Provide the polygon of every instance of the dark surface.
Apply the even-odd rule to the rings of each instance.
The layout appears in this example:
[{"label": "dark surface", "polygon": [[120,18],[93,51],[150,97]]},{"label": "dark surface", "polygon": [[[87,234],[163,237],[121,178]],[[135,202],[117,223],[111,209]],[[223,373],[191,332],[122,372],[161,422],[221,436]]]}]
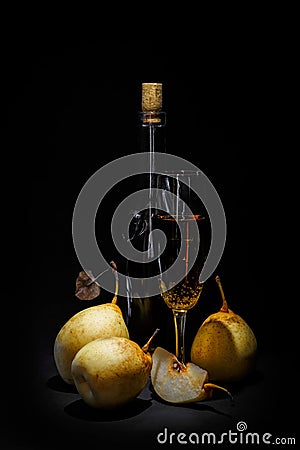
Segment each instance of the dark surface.
[{"label": "dark surface", "polygon": [[[12,234],[5,267],[12,267],[17,283],[8,276],[2,286],[2,297],[8,313],[2,316],[3,328],[13,313],[14,326],[9,335],[14,344],[5,345],[2,350],[3,396],[4,418],[1,425],[1,449],[39,449],[78,448],[117,448],[135,446],[155,448],[157,434],[167,427],[170,432],[198,433],[235,431],[238,420],[246,422],[250,432],[272,433],[274,437],[295,437],[296,427],[296,373],[295,316],[290,313],[289,299],[274,295],[272,287],[281,281],[272,278],[271,267],[273,256],[270,252],[278,232],[275,228],[270,201],[275,160],[263,158],[266,140],[272,132],[264,120],[268,89],[262,94],[262,80],[256,81],[255,73],[264,66],[264,59],[246,48],[223,52],[218,46],[211,52],[202,47],[200,64],[194,60],[198,42],[167,43],[158,49],[147,41],[83,41],[22,39],[16,34],[4,52],[3,65],[7,88],[4,93],[5,117],[2,123],[6,153],[14,174],[13,181],[8,170],[2,178],[5,182],[3,201],[8,200],[5,224]],[[191,160],[210,178],[222,198],[228,224],[226,247],[218,268],[230,307],[247,321],[257,336],[259,350],[257,367],[253,375],[238,385],[229,386],[234,396],[234,404],[225,396],[217,392],[211,401],[183,406],[169,406],[157,399],[149,385],[134,402],[123,410],[110,414],[92,410],[84,405],[76,391],[63,383],[57,373],[52,354],[55,335],[70,316],[85,306],[74,295],[75,279],[80,269],[72,243],[71,229],[72,213],[77,196],[86,180],[99,168],[115,158],[137,151],[136,131],[142,81],[162,81],[165,87],[164,102],[167,113],[167,151]],[[200,302],[188,315],[187,348],[205,316],[219,309],[220,297],[212,278]],[[13,194],[16,179],[19,189]]]}]

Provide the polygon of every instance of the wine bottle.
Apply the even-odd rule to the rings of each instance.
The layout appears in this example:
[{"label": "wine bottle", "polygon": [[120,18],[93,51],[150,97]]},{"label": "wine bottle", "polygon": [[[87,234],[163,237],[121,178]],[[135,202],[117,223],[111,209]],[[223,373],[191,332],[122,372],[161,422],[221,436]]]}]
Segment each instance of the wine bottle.
[{"label": "wine bottle", "polygon": [[[149,167],[144,167],[145,171],[140,175],[138,185],[139,189],[147,189],[149,201],[144,210],[133,214],[129,230],[131,243],[137,249],[143,252],[143,263],[138,263],[131,261],[127,261],[128,296],[129,320],[128,327],[131,338],[141,345],[148,340],[156,328],[161,329],[157,335],[155,343],[162,346],[166,344],[165,338],[168,330],[172,325],[168,310],[160,294],[149,297],[148,278],[159,274],[159,263],[157,258],[150,262],[157,253],[152,238],[153,225],[158,206],[155,191],[158,186],[158,178],[155,172],[155,152],[166,152],[166,112],[162,110],[162,83],[142,83],[142,93],[141,110],[139,114],[139,151],[148,153]],[[132,285],[131,277],[140,278],[139,282]]]}]

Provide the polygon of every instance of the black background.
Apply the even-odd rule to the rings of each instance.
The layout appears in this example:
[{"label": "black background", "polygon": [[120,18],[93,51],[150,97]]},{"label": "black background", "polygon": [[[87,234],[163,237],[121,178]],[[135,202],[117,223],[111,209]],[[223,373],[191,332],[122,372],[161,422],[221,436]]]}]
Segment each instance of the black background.
[{"label": "black background", "polygon": [[[230,307],[247,321],[257,336],[259,351],[258,367],[253,377],[233,389],[237,399],[239,420],[245,420],[252,431],[271,432],[280,436],[295,436],[295,419],[291,410],[293,390],[286,386],[293,371],[294,349],[290,343],[293,336],[293,322],[287,308],[278,307],[272,288],[280,280],[274,280],[270,268],[272,258],[270,252],[276,234],[271,203],[274,160],[269,158],[270,142],[275,129],[270,126],[271,93],[270,70],[273,63],[262,47],[246,43],[225,48],[205,45],[197,40],[167,41],[161,46],[153,40],[131,40],[37,39],[16,35],[2,48],[2,102],[3,106],[2,135],[7,163],[3,167],[4,242],[7,272],[2,289],[5,307],[15,320],[9,336],[12,342],[3,349],[3,361],[9,361],[5,367],[4,409],[5,415],[1,437],[5,449],[26,448],[56,448],[63,442],[100,448],[100,442],[111,441],[111,445],[141,443],[146,435],[150,448],[154,446],[157,430],[162,430],[166,419],[169,427],[183,431],[228,429],[228,423],[222,424],[222,414],[233,413],[228,402],[221,397],[194,408],[167,407],[155,399],[149,400],[147,394],[123,415],[103,417],[87,410],[73,391],[60,384],[52,357],[52,350],[56,333],[71,315],[85,306],[74,295],[74,283],[80,268],[72,243],[71,224],[74,204],[82,186],[95,171],[115,158],[138,151],[137,131],[142,81],[163,82],[163,107],[167,114],[167,152],[191,160],[209,177],[221,197],[228,225],[226,248],[216,272],[220,275]],[[188,345],[206,315],[218,310],[220,297],[212,276],[208,281],[202,303],[189,314]],[[141,417],[146,409],[149,416],[145,424]]]}]

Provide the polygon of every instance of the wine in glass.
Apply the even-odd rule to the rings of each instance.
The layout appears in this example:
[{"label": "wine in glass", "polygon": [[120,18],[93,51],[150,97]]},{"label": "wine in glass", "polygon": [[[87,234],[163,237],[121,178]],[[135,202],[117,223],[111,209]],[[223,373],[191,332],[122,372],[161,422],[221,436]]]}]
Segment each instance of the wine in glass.
[{"label": "wine in glass", "polygon": [[156,219],[157,227],[163,231],[167,239],[166,246],[159,259],[160,269],[160,282],[161,294],[167,306],[172,310],[175,328],[175,354],[180,363],[185,364],[185,332],[187,312],[197,304],[203,288],[203,283],[199,281],[200,274],[206,260],[209,235],[208,220],[205,215],[203,205],[200,205],[200,200],[192,189],[193,178],[200,174],[196,171],[177,171],[173,173],[168,172],[161,183],[165,189],[172,193],[172,198],[168,197],[168,204],[164,204],[164,212],[157,214]]}]

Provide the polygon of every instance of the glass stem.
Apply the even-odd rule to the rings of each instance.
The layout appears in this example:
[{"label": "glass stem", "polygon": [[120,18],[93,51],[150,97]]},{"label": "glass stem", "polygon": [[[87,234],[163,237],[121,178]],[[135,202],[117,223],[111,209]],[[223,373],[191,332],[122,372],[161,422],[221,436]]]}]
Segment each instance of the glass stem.
[{"label": "glass stem", "polygon": [[187,311],[177,310],[173,310],[173,314],[175,327],[175,354],[178,360],[184,365],[185,365],[185,333],[186,317]]}]

